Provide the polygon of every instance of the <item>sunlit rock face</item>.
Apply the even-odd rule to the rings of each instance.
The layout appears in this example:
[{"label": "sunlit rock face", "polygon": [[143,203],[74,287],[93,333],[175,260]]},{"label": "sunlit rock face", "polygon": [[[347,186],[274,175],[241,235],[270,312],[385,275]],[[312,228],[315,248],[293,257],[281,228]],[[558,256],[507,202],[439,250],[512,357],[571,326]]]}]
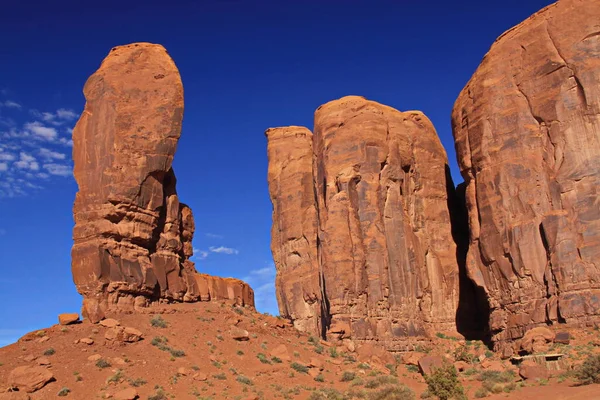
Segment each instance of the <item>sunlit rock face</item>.
[{"label": "sunlit rock face", "polygon": [[512,352],[507,344],[533,326],[564,322],[583,325],[598,321],[600,313],[600,29],[600,2],[593,0],[562,0],[535,14],[498,38],[456,101],[452,115],[453,128],[460,168],[466,183],[466,203],[468,210],[470,235],[467,265],[468,275],[485,293],[490,307],[489,332],[497,347]]}]

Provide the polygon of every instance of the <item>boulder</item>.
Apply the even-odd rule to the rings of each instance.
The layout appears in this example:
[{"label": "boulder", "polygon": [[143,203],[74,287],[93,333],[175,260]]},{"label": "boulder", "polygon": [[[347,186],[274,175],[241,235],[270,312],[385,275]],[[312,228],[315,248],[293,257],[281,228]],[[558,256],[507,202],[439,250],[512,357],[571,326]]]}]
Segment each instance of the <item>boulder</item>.
[{"label": "boulder", "polygon": [[123,390],[122,390],[114,394],[114,399],[117,400],[134,400],[139,398],[137,391],[135,388],[128,388]]},{"label": "boulder", "polygon": [[115,319],[111,318],[106,318],[100,321],[99,320],[99,324],[105,327],[112,328],[116,327],[121,325],[119,321]]},{"label": "boulder", "polygon": [[108,329],[105,334],[105,339],[112,341],[127,342],[131,343],[141,340],[143,336],[142,332],[134,328],[117,326],[113,328]]},{"label": "boulder", "polygon": [[62,325],[68,325],[76,323],[80,321],[79,318],[79,314],[75,313],[63,313],[65,314],[61,314],[58,316],[59,324]]},{"label": "boulder", "polygon": [[233,326],[230,330],[230,335],[234,340],[239,341],[248,341],[250,337],[249,336],[249,332],[243,329]]},{"label": "boulder", "polygon": [[51,371],[46,368],[39,366],[20,366],[11,371],[8,378],[8,384],[10,388],[28,393],[32,393],[44,387],[48,383],[54,380],[54,377]]},{"label": "boulder", "polygon": [[356,343],[375,338],[391,350],[405,350],[411,338],[428,336],[429,331],[454,331],[459,295],[459,267],[456,256],[457,246],[452,235],[449,204],[454,204],[454,185],[450,177],[446,154],[431,122],[423,113],[416,111],[402,112],[359,96],[347,96],[320,106],[315,113],[314,134],[307,128],[296,126],[267,129],[268,177],[270,197],[273,205],[272,250],[277,272],[276,289],[281,315],[292,320],[296,328],[320,337],[323,328],[322,321],[327,321],[327,337],[350,338]]},{"label": "boulder", "polygon": [[428,355],[419,359],[418,363],[420,370],[423,375],[428,375],[432,373],[434,368],[440,368],[444,365],[444,361],[442,357],[435,355]]},{"label": "boulder", "polygon": [[543,327],[536,327],[526,332],[524,336],[521,340],[519,345],[520,351],[528,354],[548,352],[549,346],[553,342],[555,337],[555,333],[547,328]]},{"label": "boulder", "polygon": [[452,124],[458,161],[465,184],[465,196],[470,232],[467,262],[468,276],[485,296],[489,307],[488,327],[496,350],[509,346],[532,326],[565,322],[589,326],[600,321],[600,267],[600,208],[598,202],[600,143],[600,64],[598,60],[598,25],[600,10],[597,0],[561,0],[543,9],[501,35],[494,43],[456,101],[452,113]]},{"label": "boulder", "polygon": [[270,356],[272,357],[276,357],[282,360],[283,361],[290,361],[291,359],[287,346],[283,344],[280,344],[272,349],[270,352]]},{"label": "boulder", "polygon": [[83,338],[79,340],[79,342],[87,345],[91,345],[94,344],[94,340],[90,338]]},{"label": "boulder", "polygon": [[207,374],[202,372],[198,372],[193,375],[193,379],[197,381],[206,381],[208,378]]},{"label": "boulder", "polygon": [[538,380],[547,379],[551,376],[547,368],[543,366],[532,361],[527,360],[522,362],[519,368],[519,374],[523,379],[528,380]]},{"label": "boulder", "polygon": [[199,277],[190,258],[193,254],[192,240],[195,226],[191,208],[180,202],[176,189],[176,179],[172,164],[180,135],[184,108],[182,83],[178,69],[164,47],[150,43],[134,43],[113,48],[97,70],[87,81],[84,88],[85,108],[73,131],[74,176],[78,187],[73,209],[75,224],[73,232],[72,273],[77,290],[83,297],[82,315],[94,323],[103,319],[108,311],[131,312],[160,301],[188,302],[224,298],[243,305],[254,306],[252,289],[240,280]]},{"label": "boulder", "polygon": [[413,365],[417,366],[418,362],[421,358],[426,356],[426,353],[414,352],[409,352],[402,355],[402,360],[403,364],[408,365]]}]

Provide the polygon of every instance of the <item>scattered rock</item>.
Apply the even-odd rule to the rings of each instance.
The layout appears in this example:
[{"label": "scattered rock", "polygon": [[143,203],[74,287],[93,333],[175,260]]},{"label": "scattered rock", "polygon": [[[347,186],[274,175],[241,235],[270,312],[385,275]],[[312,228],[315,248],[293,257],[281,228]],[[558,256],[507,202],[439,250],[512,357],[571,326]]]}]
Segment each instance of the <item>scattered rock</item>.
[{"label": "scattered rock", "polygon": [[193,375],[193,379],[197,381],[206,381],[208,378],[207,374],[202,372],[198,372]]},{"label": "scattered rock", "polygon": [[418,362],[421,358],[426,356],[426,354],[425,353],[417,352],[410,352],[402,355],[402,362],[406,365],[413,365],[418,366]]},{"label": "scattered rock", "polygon": [[354,342],[352,340],[348,339],[344,339],[343,341],[343,345],[344,345],[347,351],[352,353],[356,351],[356,346]]},{"label": "scattered rock", "polygon": [[548,379],[550,375],[548,369],[541,365],[529,360],[524,360],[521,364],[519,368],[519,374],[523,379],[528,380],[535,380]]},{"label": "scattered rock", "polygon": [[144,333],[134,328],[130,327],[126,327],[116,326],[118,327],[110,328],[105,334],[105,339],[112,341],[127,342],[131,343],[136,342],[142,339]]},{"label": "scattered rock", "polygon": [[32,354],[30,354],[26,356],[22,359],[26,362],[31,362],[35,360],[38,357]]},{"label": "scattered rock", "polygon": [[291,359],[290,355],[289,354],[287,346],[283,344],[280,344],[272,349],[270,352],[270,356],[272,357],[276,357],[282,360],[283,361],[290,361]]},{"label": "scattered rock", "polygon": [[48,336],[44,336],[40,338],[36,341],[39,343],[42,343],[46,342],[50,340],[50,337]]},{"label": "scattered rock", "polygon": [[[393,355],[389,352],[382,346],[371,343],[367,343],[360,346],[357,350],[358,360],[362,362],[366,362],[370,363],[376,361],[380,363],[385,366],[387,364],[395,364],[396,361]],[[375,356],[378,360],[373,360]]]},{"label": "scattered rock", "polygon": [[75,313],[63,313],[65,314],[61,314],[58,316],[59,324],[62,325],[68,325],[73,324],[79,322],[79,314]]},{"label": "scattered rock", "polygon": [[557,343],[568,345],[570,344],[571,336],[569,332],[558,332],[555,337],[554,342]]},{"label": "scattered rock", "polygon": [[187,369],[183,367],[179,367],[177,370],[177,374],[181,375],[182,376],[187,376],[188,374],[188,373]]},{"label": "scattered rock", "polygon": [[320,373],[321,373],[319,369],[313,368],[312,368],[308,370],[308,374],[313,378],[317,377]]},{"label": "scattered rock", "polygon": [[121,325],[119,321],[115,319],[109,318],[107,318],[102,320],[98,323],[101,325],[108,328],[113,328]]},{"label": "scattered rock", "polygon": [[501,372],[505,370],[505,368],[501,361],[493,360],[486,359],[481,363],[481,367],[486,370],[497,371]]},{"label": "scattered rock", "polygon": [[321,370],[323,369],[323,364],[322,360],[318,359],[319,358],[312,357],[307,365],[310,368],[315,368]]},{"label": "scattered rock", "polygon": [[439,368],[443,366],[443,360],[440,356],[434,355],[427,355],[427,356],[420,358],[418,362],[420,370],[423,375],[428,375],[432,372],[433,368]]},{"label": "scattered rock", "polygon": [[135,388],[128,388],[123,390],[122,390],[114,394],[114,399],[117,400],[133,400],[138,399],[138,394]]},{"label": "scattered rock", "polygon": [[92,345],[94,344],[94,340],[90,338],[83,338],[79,340],[81,341],[80,342],[85,344],[88,345]]},{"label": "scattered rock", "polygon": [[37,360],[38,365],[45,366],[51,365],[51,364],[50,360],[46,357],[39,357]]},{"label": "scattered rock", "polygon": [[522,339],[520,341],[520,350],[524,352],[529,354],[538,353],[542,353],[548,351],[550,344],[554,341],[555,337],[555,333],[549,329],[544,327],[536,327],[526,332]]},{"label": "scattered rock", "polygon": [[47,368],[36,366],[20,366],[11,371],[8,378],[8,384],[11,388],[30,393],[34,392],[40,389],[50,382],[54,380],[54,376]]},{"label": "scattered rock", "polygon": [[245,341],[249,340],[249,334],[246,330],[233,326],[232,328],[231,326],[230,334],[233,339],[239,341]]},{"label": "scattered rock", "polygon": [[89,362],[90,361],[94,362],[99,360],[103,357],[99,354],[95,354],[88,357]]}]

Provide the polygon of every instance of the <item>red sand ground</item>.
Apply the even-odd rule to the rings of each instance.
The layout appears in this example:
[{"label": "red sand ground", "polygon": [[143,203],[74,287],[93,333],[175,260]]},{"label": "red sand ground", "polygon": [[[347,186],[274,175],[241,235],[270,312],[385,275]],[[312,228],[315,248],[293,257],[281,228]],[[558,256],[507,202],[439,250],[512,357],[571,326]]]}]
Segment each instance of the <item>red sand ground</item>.
[{"label": "red sand ground", "polygon": [[[371,364],[370,368],[356,360],[357,356],[343,348],[337,348],[337,358],[331,355],[331,347],[324,346],[321,354],[317,353],[320,346],[291,327],[277,327],[278,319],[244,309],[235,310],[231,306],[219,303],[196,303],[165,306],[161,309],[152,309],[168,323],[166,328],[152,326],[150,321],[156,315],[146,314],[121,314],[112,316],[120,321],[122,326],[133,327],[143,332],[145,340],[135,343],[117,343],[105,340],[104,335],[109,328],[85,322],[67,326],[56,325],[37,333],[25,335],[32,340],[24,340],[0,349],[0,392],[7,390],[9,373],[16,367],[23,365],[37,365],[41,357],[46,357],[56,380],[28,396],[32,399],[55,399],[62,388],[71,389],[65,398],[78,399],[94,399],[109,398],[118,392],[134,385],[140,399],[147,399],[163,390],[165,397],[155,399],[304,399],[310,398],[337,399],[362,397],[315,397],[319,389],[333,388],[342,393],[351,390],[367,399],[382,388],[369,389],[366,383],[391,374],[387,368]],[[541,383],[529,383],[509,393],[490,395],[487,399],[600,399],[600,385],[577,387],[568,379],[559,384],[556,377]],[[417,399],[428,388],[422,376],[399,363],[395,373],[399,382],[413,390]],[[600,347],[589,344],[600,340],[598,331],[584,331],[574,335],[581,338],[580,344],[572,343],[573,357],[591,351],[599,351]],[[322,363],[322,382],[316,381],[310,374],[294,370],[291,363],[309,365],[312,359],[314,363]],[[432,352],[449,353],[461,342],[437,338],[432,343]],[[152,344],[154,337],[167,337],[169,348],[185,351],[185,356],[176,357]],[[480,383],[473,375],[460,377],[470,399]],[[231,325],[238,320],[237,326],[248,331],[249,341],[237,341],[230,336]],[[273,361],[270,352],[281,344],[286,346],[290,360]],[[110,367],[100,368],[87,358],[97,354],[110,363]],[[22,399],[23,393],[0,393],[0,399]],[[354,372],[357,378],[348,382],[341,382],[344,372]],[[93,338],[94,344],[74,343],[82,338]],[[268,363],[261,362],[259,354],[264,354]],[[48,349],[53,349],[55,354],[44,356]]]}]

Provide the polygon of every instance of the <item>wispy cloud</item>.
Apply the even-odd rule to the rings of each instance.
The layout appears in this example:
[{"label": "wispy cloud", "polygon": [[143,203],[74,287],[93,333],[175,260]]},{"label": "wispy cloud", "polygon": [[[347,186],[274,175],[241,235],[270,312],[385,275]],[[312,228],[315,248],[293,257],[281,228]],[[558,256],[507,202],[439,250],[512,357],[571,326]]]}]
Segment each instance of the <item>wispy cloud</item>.
[{"label": "wispy cloud", "polygon": [[7,100],[3,102],[0,102],[0,107],[4,107],[17,109],[21,109],[22,107],[19,103],[9,100]]},{"label": "wispy cloud", "polygon": [[210,233],[205,233],[205,236],[210,238],[219,239],[224,239],[224,236],[218,234]]},{"label": "wispy cloud", "polygon": [[[36,190],[43,189],[43,184],[50,184],[53,177],[61,178],[72,176],[72,168],[70,152],[64,149],[72,146],[72,133],[71,122],[77,118],[77,114],[71,110],[62,107],[54,112],[41,113],[32,109],[29,114],[18,114],[21,105],[11,100],[0,101],[1,116],[0,114],[0,198],[25,196]],[[32,115],[37,119],[18,124],[14,121]],[[6,117],[7,114],[15,117],[15,119]]]},{"label": "wispy cloud", "polygon": [[279,314],[275,291],[275,279],[276,273],[274,263],[270,262],[267,266],[253,270],[246,276],[241,279],[248,283],[253,288],[255,297],[255,302],[257,310],[275,315]]},{"label": "wispy cloud", "polygon": [[212,246],[210,247],[209,248],[210,252],[222,254],[227,254],[231,255],[233,254],[237,254],[239,253],[238,249],[221,246],[218,247]]},{"label": "wispy cloud", "polygon": [[193,250],[194,254],[192,258],[196,259],[203,260],[207,258],[209,254],[208,251],[202,250],[197,248],[193,248]]}]

